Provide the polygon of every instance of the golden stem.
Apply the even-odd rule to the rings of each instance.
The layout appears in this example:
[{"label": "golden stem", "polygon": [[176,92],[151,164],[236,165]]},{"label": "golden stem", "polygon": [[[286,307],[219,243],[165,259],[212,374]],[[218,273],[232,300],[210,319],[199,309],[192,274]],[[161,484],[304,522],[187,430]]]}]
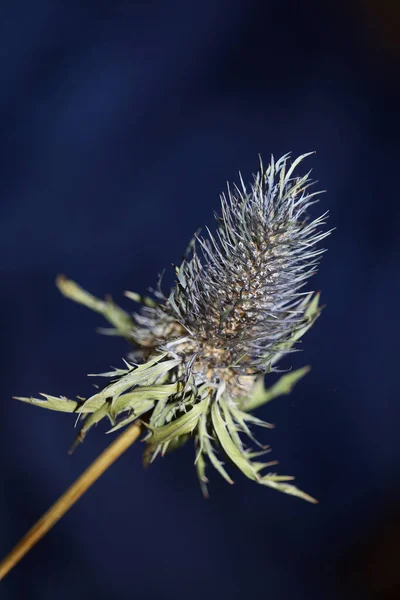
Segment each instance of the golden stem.
[{"label": "golden stem", "polygon": [[69,509],[89,488],[128,448],[139,436],[141,432],[141,428],[139,424],[135,423],[127,429],[100,454],[84,472],[64,493],[49,509],[24,536],[5,558],[0,564],[0,580],[2,580],[6,575],[27,553],[58,521]]}]

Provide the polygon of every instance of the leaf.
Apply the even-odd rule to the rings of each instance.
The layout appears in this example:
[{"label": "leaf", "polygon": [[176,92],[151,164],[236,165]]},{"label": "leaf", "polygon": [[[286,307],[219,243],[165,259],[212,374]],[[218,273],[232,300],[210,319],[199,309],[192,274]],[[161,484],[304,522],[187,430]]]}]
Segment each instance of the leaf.
[{"label": "leaf", "polygon": [[319,304],[320,297],[320,293],[318,291],[313,297],[307,308],[305,312],[305,318],[308,322],[294,333],[293,337],[293,341],[299,340],[314,323],[319,316],[323,308]]},{"label": "leaf", "polygon": [[107,434],[112,433],[124,427],[133,421],[137,419],[150,410],[154,407],[154,402],[150,400],[146,401],[143,401],[137,408],[133,409],[131,414],[118,423],[116,425],[106,432]]},{"label": "leaf", "polygon": [[299,489],[295,485],[279,483],[266,476],[259,481],[260,484],[270,487],[278,491],[291,495],[298,497],[304,500],[314,504],[318,504],[318,500],[307,494]]},{"label": "leaf", "polygon": [[[310,329],[320,315],[323,307],[319,306],[320,293],[316,293],[308,304],[304,314],[303,324],[293,333],[289,340],[278,345],[277,349],[277,353],[271,361],[271,365],[276,364],[281,358],[284,353],[291,349],[294,344]],[[308,299],[311,296],[307,296]],[[307,298],[305,302],[308,302]]]},{"label": "leaf", "polygon": [[247,412],[245,412],[236,406],[230,406],[229,408],[235,418],[247,432],[248,426],[247,428],[246,422],[262,427],[269,429],[274,429],[275,425],[258,418]]},{"label": "leaf", "polygon": [[109,411],[109,407],[107,404],[103,404],[103,405],[90,415],[84,423],[71,448],[69,452],[71,454],[79,443],[83,442],[84,438],[91,427],[107,416],[110,418]]},{"label": "leaf", "polygon": [[[233,419],[231,414],[232,408],[230,405],[229,409],[224,401],[223,407],[224,415],[226,423],[226,426],[228,430],[229,434],[236,445],[243,451],[243,444],[239,434],[238,428]],[[246,425],[244,429],[246,431]]]},{"label": "leaf", "polygon": [[241,399],[240,404],[241,409],[247,412],[252,411],[261,406],[282,395],[286,395],[290,393],[295,385],[311,370],[311,366],[307,366],[286,374],[279,378],[277,382],[271,387],[265,390],[264,383],[264,378],[260,377],[255,383],[250,395]]},{"label": "leaf", "polygon": [[181,359],[175,359],[173,360],[161,361],[150,366],[146,363],[129,372],[118,380],[105,387],[102,391],[94,395],[86,401],[85,406],[90,406],[92,402],[97,402],[101,399],[104,403],[108,398],[112,398],[112,403],[126,391],[138,385],[146,385],[153,383],[162,376],[166,374],[181,362]]},{"label": "leaf", "polygon": [[167,398],[164,398],[166,399],[159,400],[156,405],[154,410],[152,412],[150,419],[150,425],[154,426],[158,423],[156,422],[160,420],[160,426],[165,424],[165,419],[161,417],[161,413],[162,414],[167,404]]},{"label": "leaf", "polygon": [[226,424],[223,419],[219,409],[218,402],[214,402],[211,411],[213,425],[217,434],[219,442],[220,442],[223,449],[227,455],[238,467],[245,475],[251,479],[255,480],[259,479],[257,474],[250,462],[233,441],[228,433]]},{"label": "leaf", "polygon": [[[229,411],[232,415],[241,428],[241,431],[247,435],[256,445],[262,447],[261,445],[253,435],[246,422],[244,418],[250,416],[245,413],[237,408],[237,407],[230,404],[229,407]],[[229,428],[229,422],[227,416],[227,411],[224,405],[224,412],[225,418],[227,422],[228,429],[234,442],[235,438],[232,435]],[[254,420],[260,421],[265,426],[267,425],[273,427],[266,423],[251,416]],[[242,444],[236,444],[241,448],[242,448]]]},{"label": "leaf", "polygon": [[207,419],[204,413],[200,418],[198,430],[201,447],[204,448],[204,452],[209,459],[212,465],[229,484],[233,484],[233,481],[225,469],[222,462],[217,458],[215,451],[211,442],[210,437],[207,430]]},{"label": "leaf", "polygon": [[114,379],[115,378],[119,378],[127,374],[131,369],[124,368],[126,369],[113,368],[113,371],[111,371],[100,373],[88,373],[87,376],[90,377],[102,377]]},{"label": "leaf", "polygon": [[234,482],[229,475],[225,469],[222,462],[217,458],[215,451],[209,439],[207,439],[204,444],[205,451],[212,465],[229,484],[233,484]]},{"label": "leaf", "polygon": [[[275,460],[264,463],[254,462],[252,463],[254,467],[254,468],[257,472],[258,473],[262,470],[271,466],[274,466],[279,464],[279,461]],[[290,477],[290,479],[293,479],[293,477]],[[248,455],[247,455],[248,457],[250,456]]]},{"label": "leaf", "polygon": [[150,401],[152,405],[157,401],[167,398],[178,390],[179,383],[173,383],[175,384],[170,384],[150,386],[139,386],[132,391],[125,394],[120,395],[112,405],[111,408],[111,414],[115,416],[124,411],[131,409],[135,409],[136,406],[140,406],[141,403]]},{"label": "leaf", "polygon": [[148,441],[149,446],[153,448],[159,445],[167,442],[178,436],[191,433],[196,426],[200,415],[206,410],[208,401],[204,399],[185,414],[169,423],[160,427],[146,426],[150,429],[151,435]]},{"label": "leaf", "polygon": [[261,484],[275,489],[284,493],[297,496],[305,500],[314,503],[318,502],[313,498],[293,485],[281,482],[295,479],[291,476],[281,475],[270,473],[264,476],[260,477],[259,472],[266,467],[277,464],[277,461],[272,461],[268,463],[252,463],[249,459],[250,454],[242,452],[236,445],[230,436],[227,429],[227,425],[223,419],[217,402],[214,402],[212,409],[212,421],[219,440],[223,449],[227,455],[247,477]]},{"label": "leaf", "polygon": [[174,451],[180,448],[188,442],[191,436],[190,434],[186,434],[175,438],[168,442],[168,447],[165,451],[169,453]]},{"label": "leaf", "polygon": [[127,291],[125,291],[124,294],[127,297],[137,303],[145,305],[145,306],[154,308],[158,306],[158,304],[153,298],[145,296],[143,296],[135,292]]},{"label": "leaf", "polygon": [[56,397],[42,393],[40,395],[46,399],[44,400],[31,397],[14,397],[14,399],[36,406],[56,411],[63,412],[71,413],[76,412],[79,407],[82,407],[82,403],[68,399],[64,397]]},{"label": "leaf", "polygon": [[197,458],[195,463],[198,477],[200,484],[201,490],[205,499],[209,497],[207,486],[208,480],[205,474],[206,464],[203,453],[200,451]]},{"label": "leaf", "polygon": [[[306,158],[306,157],[310,156],[316,152],[310,152],[299,156],[299,157],[294,160],[290,167],[285,176],[286,183],[288,183],[291,176],[294,171],[300,162]],[[308,174],[307,177],[308,179]]]}]

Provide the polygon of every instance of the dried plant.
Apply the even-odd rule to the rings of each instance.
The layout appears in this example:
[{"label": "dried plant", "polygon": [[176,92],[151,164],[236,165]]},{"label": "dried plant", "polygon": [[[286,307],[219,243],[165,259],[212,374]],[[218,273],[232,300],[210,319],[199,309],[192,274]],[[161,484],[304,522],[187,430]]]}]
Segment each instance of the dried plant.
[{"label": "dried plant", "polygon": [[228,482],[233,483],[222,458],[234,464],[249,478],[260,484],[314,502],[313,498],[286,482],[294,478],[268,471],[277,461],[266,462],[260,457],[270,451],[253,437],[252,426],[271,428],[270,424],[252,415],[250,411],[289,391],[307,373],[308,367],[284,374],[271,389],[264,389],[264,376],[276,370],[276,363],[285,355],[295,350],[299,339],[313,324],[320,313],[318,294],[303,290],[309,277],[315,273],[320,256],[325,251],[316,245],[331,233],[322,230],[326,213],[313,221],[306,218],[307,209],[318,200],[318,192],[311,193],[309,173],[300,177],[295,176],[295,169],[308,153],[291,162],[288,154],[275,162],[274,157],[266,169],[262,163],[250,186],[246,187],[242,181],[221,196],[221,213],[217,217],[216,233],[207,232],[206,237],[195,236],[181,265],[176,268],[176,282],[170,294],[165,297],[159,285],[148,298],[128,291],[126,295],[141,306],[132,316],[120,308],[110,299],[100,301],[66,278],[60,276],[56,282],[64,295],[102,314],[113,326],[104,333],[122,336],[132,344],[133,348],[123,367],[100,375],[111,380],[106,386],[87,399],[79,397],[75,400],[43,394],[44,399],[22,398],[18,400],[53,410],[75,413],[81,426],[76,442],[81,441],[92,426],[106,417],[113,432],[139,419],[145,426],[147,431],[144,459],[146,464],[193,437],[196,450],[195,463],[203,493],[207,494],[206,464],[210,462]]}]

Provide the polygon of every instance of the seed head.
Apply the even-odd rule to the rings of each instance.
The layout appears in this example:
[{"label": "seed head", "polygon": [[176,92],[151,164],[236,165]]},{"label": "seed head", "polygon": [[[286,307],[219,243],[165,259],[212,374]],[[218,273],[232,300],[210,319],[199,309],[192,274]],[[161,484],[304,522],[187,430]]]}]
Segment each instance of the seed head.
[{"label": "seed head", "polygon": [[262,446],[262,452],[254,452],[243,442],[243,434],[257,444],[250,429],[251,425],[272,426],[249,414],[250,410],[291,389],[296,381],[306,373],[305,368],[285,375],[269,390],[264,390],[263,375],[277,369],[275,365],[282,356],[295,350],[296,343],[319,315],[318,296],[304,289],[309,277],[315,273],[320,256],[325,251],[316,245],[331,232],[321,231],[327,213],[314,220],[307,219],[307,209],[318,200],[318,192],[311,192],[310,174],[295,176],[295,169],[308,153],[291,162],[288,154],[276,161],[272,158],[266,170],[262,163],[250,186],[246,187],[242,179],[221,196],[221,208],[215,233],[208,230],[205,237],[196,235],[181,265],[176,268],[176,282],[169,295],[165,296],[159,285],[150,299],[128,292],[130,298],[141,304],[141,309],[130,317],[110,300],[104,302],[96,299],[68,280],[59,279],[58,284],[64,294],[103,314],[115,328],[113,332],[128,339],[135,346],[125,368],[102,374],[114,381],[89,399],[75,401],[46,396],[46,400],[22,399],[40,406],[77,413],[85,420],[78,439],[96,422],[105,417],[111,421],[113,431],[141,417],[148,429],[145,463],[193,437],[195,442],[197,470],[204,493],[206,489],[205,464],[209,461],[228,482],[232,481],[217,453],[223,454],[247,476],[257,482],[309,500],[313,499],[285,481],[293,478],[270,473],[261,476],[261,471],[275,463],[253,460],[269,449]]}]

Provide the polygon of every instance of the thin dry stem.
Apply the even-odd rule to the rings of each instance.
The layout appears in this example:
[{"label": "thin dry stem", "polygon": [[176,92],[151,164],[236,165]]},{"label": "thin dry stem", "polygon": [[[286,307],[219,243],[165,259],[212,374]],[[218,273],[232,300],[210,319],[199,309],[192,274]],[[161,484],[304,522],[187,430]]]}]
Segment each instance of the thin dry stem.
[{"label": "thin dry stem", "polygon": [[2,580],[7,574],[28,552],[58,521],[71,507],[90,487],[128,448],[139,436],[141,432],[140,424],[134,423],[103,451],[103,452],[69,488],[64,493],[37,522],[18,543],[0,564],[0,580]]}]

